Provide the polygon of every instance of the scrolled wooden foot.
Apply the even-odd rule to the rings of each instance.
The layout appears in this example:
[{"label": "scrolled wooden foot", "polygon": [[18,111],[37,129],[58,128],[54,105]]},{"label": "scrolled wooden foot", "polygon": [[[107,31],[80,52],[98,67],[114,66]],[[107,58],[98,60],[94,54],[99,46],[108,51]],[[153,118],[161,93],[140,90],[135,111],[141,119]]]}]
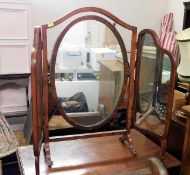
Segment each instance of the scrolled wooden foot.
[{"label": "scrolled wooden foot", "polygon": [[52,167],[53,163],[53,161],[51,159],[50,150],[49,143],[45,143],[43,147],[44,149],[45,159],[48,166],[48,167]]},{"label": "scrolled wooden foot", "polygon": [[137,153],[134,147],[131,134],[127,133],[128,134],[123,134],[123,136],[118,139],[121,141],[124,145],[126,140],[127,141],[129,146],[129,148],[131,152],[134,157],[137,156]]}]

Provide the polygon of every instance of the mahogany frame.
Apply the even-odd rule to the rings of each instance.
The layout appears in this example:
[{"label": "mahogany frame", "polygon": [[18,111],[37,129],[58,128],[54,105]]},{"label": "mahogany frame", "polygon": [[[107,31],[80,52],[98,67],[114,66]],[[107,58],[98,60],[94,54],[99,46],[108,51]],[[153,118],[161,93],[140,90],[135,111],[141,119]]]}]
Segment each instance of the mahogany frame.
[{"label": "mahogany frame", "polygon": [[[84,128],[88,130],[96,128],[101,126],[112,119],[116,113],[124,99],[125,95],[127,94],[128,99],[125,106],[127,110],[126,121],[126,130],[118,131],[113,131],[91,134],[80,135],[75,137],[69,137],[69,139],[93,137],[98,137],[107,135],[120,134],[122,133],[124,135],[119,139],[123,142],[128,141],[130,150],[135,157],[137,154],[133,146],[132,140],[130,132],[132,116],[132,112],[134,93],[134,71],[136,50],[137,32],[137,28],[126,23],[118,18],[107,11],[100,8],[92,7],[83,7],[85,8],[80,8],[69,13],[56,21],[43,25],[34,29],[34,48],[32,54],[32,62],[31,66],[32,74],[32,98],[33,124],[33,132],[35,163],[36,170],[36,174],[40,174],[39,159],[43,136],[44,136],[44,147],[45,159],[47,163],[48,167],[52,167],[53,163],[51,160],[49,142],[63,140],[67,140],[68,138],[61,138],[49,139],[49,129],[48,125],[49,119],[48,112],[49,98],[48,94],[50,94],[58,105],[57,97],[55,92],[54,75],[54,70],[51,65],[55,65],[56,51],[58,48],[60,41],[59,41],[70,28],[76,23],[84,20],[91,19],[99,21],[103,23],[112,30],[119,42],[122,52],[124,60],[124,80],[121,95],[119,101],[114,110],[112,115],[109,116],[107,120],[97,124],[98,125]],[[78,14],[87,12],[94,12],[102,16],[91,15],[87,15],[77,18],[66,27],[61,34],[56,43],[54,49],[52,53],[52,59],[50,65],[51,69],[49,69],[49,65],[47,57],[47,30],[57,26],[72,17]],[[132,31],[131,43],[130,66],[127,59],[127,54],[125,46],[123,41],[119,33],[115,27],[116,23],[117,24],[128,30]],[[71,122],[68,118],[63,115],[64,118],[74,126],[83,129],[81,126],[77,126],[76,124]],[[105,17],[114,22],[112,25]],[[49,76],[49,72],[53,74]],[[62,112],[64,115],[64,110]]]}]

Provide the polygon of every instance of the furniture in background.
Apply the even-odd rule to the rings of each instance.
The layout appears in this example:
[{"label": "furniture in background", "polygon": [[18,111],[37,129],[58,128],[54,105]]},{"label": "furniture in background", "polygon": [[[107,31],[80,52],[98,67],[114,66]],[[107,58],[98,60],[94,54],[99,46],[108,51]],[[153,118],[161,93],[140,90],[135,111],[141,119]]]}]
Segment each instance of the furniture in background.
[{"label": "furniture in background", "polygon": [[182,111],[186,114],[187,118],[186,130],[184,143],[183,150],[183,155],[182,166],[181,175],[190,175],[190,105],[187,105],[182,107]]},{"label": "furniture in background", "polygon": [[[19,88],[23,87],[25,91],[26,96],[25,101],[26,106],[20,107],[20,109],[11,111],[9,113],[9,110],[2,110],[5,112],[3,112],[6,117],[15,116],[22,116],[27,114],[27,108],[29,104],[29,93],[28,95],[29,78],[30,74],[28,73],[26,74],[6,74],[0,75],[0,87],[5,86],[7,85],[5,84],[13,84],[13,89],[15,84],[16,85],[18,85],[14,88]],[[19,106],[17,106],[14,108],[18,107],[19,109]],[[10,96],[9,98],[11,98]],[[18,98],[17,99],[18,101]]]},{"label": "furniture in background", "polygon": [[18,146],[18,141],[16,139],[14,134],[9,125],[7,121],[1,112],[0,113],[0,158],[7,156],[13,153],[17,150],[19,145]]},{"label": "furniture in background", "polygon": [[166,38],[168,34],[168,33],[172,31],[173,19],[173,13],[167,13],[167,15],[166,13],[161,21],[160,35],[159,39],[161,47],[162,45],[162,48],[165,42],[166,42]]},{"label": "furniture in background", "polygon": [[189,28],[187,29],[186,29],[176,35],[176,39],[178,43],[180,49],[181,57],[179,65],[177,69],[178,79],[182,82],[187,83],[189,84],[188,93],[186,99],[186,104],[190,104],[190,71],[189,67],[190,63],[190,28]]},{"label": "furniture in background", "polygon": [[183,29],[189,28],[190,26],[190,2],[183,2],[184,6],[184,14],[183,25]]},{"label": "furniture in background", "polygon": [[175,39],[176,32],[174,31],[172,31],[173,21],[173,13],[169,13],[165,15],[164,16],[161,22],[161,30],[159,39],[161,47],[162,47],[167,50],[171,53],[176,63],[177,64],[178,64],[179,58],[179,47]]},{"label": "furniture in background", "polygon": [[167,151],[174,156],[180,160],[182,160],[183,145],[185,136],[186,128],[186,119],[180,117],[176,115],[176,112],[181,109],[182,106],[185,105],[185,93],[183,93],[179,91],[175,90],[174,95],[173,108],[173,112],[171,120],[171,124],[168,137],[167,140]]},{"label": "furniture in background", "polygon": [[[31,40],[31,11],[29,2],[25,2],[20,3],[15,1],[4,1],[0,2],[0,20],[4,22],[0,26],[0,87],[0,111],[6,115],[4,116],[10,116],[15,115],[19,116],[24,114],[27,109],[27,105],[26,100],[28,89],[26,90],[27,85],[28,87],[28,79],[30,71],[30,62]],[[15,123],[15,119],[8,118],[11,123]]]}]

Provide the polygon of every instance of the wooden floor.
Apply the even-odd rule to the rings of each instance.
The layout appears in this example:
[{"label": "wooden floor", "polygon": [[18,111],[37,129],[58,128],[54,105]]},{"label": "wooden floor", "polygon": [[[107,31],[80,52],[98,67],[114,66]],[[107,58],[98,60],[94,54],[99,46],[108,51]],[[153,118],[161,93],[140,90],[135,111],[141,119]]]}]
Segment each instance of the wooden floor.
[{"label": "wooden floor", "polygon": [[[138,157],[133,157],[130,152],[126,145],[123,145],[119,140],[120,135],[108,136],[91,138],[74,140],[65,141],[57,142],[52,142],[50,145],[52,159],[54,164],[52,168],[48,169],[45,164],[43,152],[41,153],[40,162],[41,175],[45,175],[49,174],[54,175],[114,175],[123,175],[127,174],[132,171],[146,167],[146,160],[150,157],[154,156],[158,157],[159,155],[160,148],[141,134],[135,130],[132,130],[132,135],[135,147],[138,154]],[[18,151],[18,158],[20,165],[21,171],[26,175],[34,175],[35,173],[33,150],[32,146],[26,146],[24,147],[20,147]],[[164,164],[169,168],[179,166],[180,162],[173,157],[167,153],[165,157]]]}]

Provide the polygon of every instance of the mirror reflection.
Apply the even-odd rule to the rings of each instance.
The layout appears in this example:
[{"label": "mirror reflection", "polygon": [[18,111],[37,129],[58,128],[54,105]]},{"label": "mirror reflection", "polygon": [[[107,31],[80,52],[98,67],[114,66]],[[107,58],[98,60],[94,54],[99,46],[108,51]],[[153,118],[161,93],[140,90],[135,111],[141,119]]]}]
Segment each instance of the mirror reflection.
[{"label": "mirror reflection", "polygon": [[142,52],[141,52],[139,68],[140,68],[139,74],[138,91],[138,101],[136,117],[136,123],[138,127],[143,129],[148,130],[160,135],[164,135],[165,119],[166,112],[168,100],[168,86],[170,82],[171,63],[168,55],[162,53],[160,49],[156,47],[153,37],[149,34],[144,34],[142,38]]},{"label": "mirror reflection", "polygon": [[122,89],[124,68],[123,64],[123,60],[119,44],[115,36],[109,28],[100,22],[93,20],[88,20],[86,21],[82,21],[71,27],[64,37],[59,47],[56,59],[55,72],[55,82],[57,95],[59,98],[61,105],[69,118],[76,123],[80,125],[93,125],[106,119],[112,112],[118,101]]}]

